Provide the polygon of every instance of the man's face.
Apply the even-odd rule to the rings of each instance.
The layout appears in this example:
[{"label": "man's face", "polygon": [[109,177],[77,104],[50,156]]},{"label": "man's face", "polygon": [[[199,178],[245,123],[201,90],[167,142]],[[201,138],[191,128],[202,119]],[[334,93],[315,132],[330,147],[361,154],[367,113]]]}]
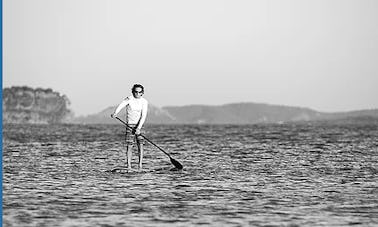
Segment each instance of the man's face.
[{"label": "man's face", "polygon": [[141,98],[143,94],[142,88],[138,87],[136,88],[132,91],[134,98]]}]

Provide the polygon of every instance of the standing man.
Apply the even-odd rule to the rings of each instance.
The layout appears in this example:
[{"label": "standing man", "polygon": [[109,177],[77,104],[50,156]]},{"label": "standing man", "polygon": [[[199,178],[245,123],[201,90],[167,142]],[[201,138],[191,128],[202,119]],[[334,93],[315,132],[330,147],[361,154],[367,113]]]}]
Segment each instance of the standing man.
[{"label": "standing man", "polygon": [[128,96],[122,101],[111,115],[112,118],[117,117],[117,114],[126,106],[126,123],[133,129],[126,128],[126,142],[127,148],[126,152],[127,158],[127,167],[130,171],[131,169],[132,146],[136,143],[139,153],[139,169],[142,170],[143,154],[143,138],[141,135],[141,130],[144,123],[147,115],[148,101],[141,96],[144,94],[144,87],[139,84],[134,84],[132,88],[132,96]]}]

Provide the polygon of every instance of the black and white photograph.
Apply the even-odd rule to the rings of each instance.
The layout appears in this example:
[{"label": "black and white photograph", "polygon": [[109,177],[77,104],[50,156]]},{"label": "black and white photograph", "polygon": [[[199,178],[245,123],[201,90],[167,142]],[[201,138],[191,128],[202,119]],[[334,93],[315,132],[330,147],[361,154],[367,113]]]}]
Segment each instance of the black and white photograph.
[{"label": "black and white photograph", "polygon": [[252,226],[263,227],[378,226],[378,0],[124,0],[2,0],[2,227],[98,227]]}]

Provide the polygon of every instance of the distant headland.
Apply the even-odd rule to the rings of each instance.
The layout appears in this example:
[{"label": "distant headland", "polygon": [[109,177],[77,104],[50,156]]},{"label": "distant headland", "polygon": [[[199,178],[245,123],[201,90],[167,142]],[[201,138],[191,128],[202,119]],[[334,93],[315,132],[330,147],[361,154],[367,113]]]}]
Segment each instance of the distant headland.
[{"label": "distant headland", "polygon": [[3,89],[3,123],[35,123],[40,124],[59,123],[70,122],[73,116],[73,112],[68,107],[70,103],[69,99],[65,95],[61,95],[60,93],[48,88],[49,89],[38,88],[34,89],[26,86],[16,86]]}]

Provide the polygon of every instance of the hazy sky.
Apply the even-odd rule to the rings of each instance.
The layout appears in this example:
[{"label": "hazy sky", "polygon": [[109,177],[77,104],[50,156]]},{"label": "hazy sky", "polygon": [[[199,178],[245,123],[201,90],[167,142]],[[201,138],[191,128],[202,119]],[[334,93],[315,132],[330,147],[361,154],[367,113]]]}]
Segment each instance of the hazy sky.
[{"label": "hazy sky", "polygon": [[208,104],[215,105],[236,102],[255,102],[307,107],[317,110],[330,112],[370,108],[378,108],[378,0],[260,0],[213,0],[158,0],[143,1],[109,0],[3,0],[3,87],[23,86],[50,88],[68,96],[71,101],[71,109],[78,115],[96,113],[110,106],[116,105],[125,97],[131,94],[130,89],[135,82],[145,85],[145,96],[151,104],[158,106],[195,104]]}]

